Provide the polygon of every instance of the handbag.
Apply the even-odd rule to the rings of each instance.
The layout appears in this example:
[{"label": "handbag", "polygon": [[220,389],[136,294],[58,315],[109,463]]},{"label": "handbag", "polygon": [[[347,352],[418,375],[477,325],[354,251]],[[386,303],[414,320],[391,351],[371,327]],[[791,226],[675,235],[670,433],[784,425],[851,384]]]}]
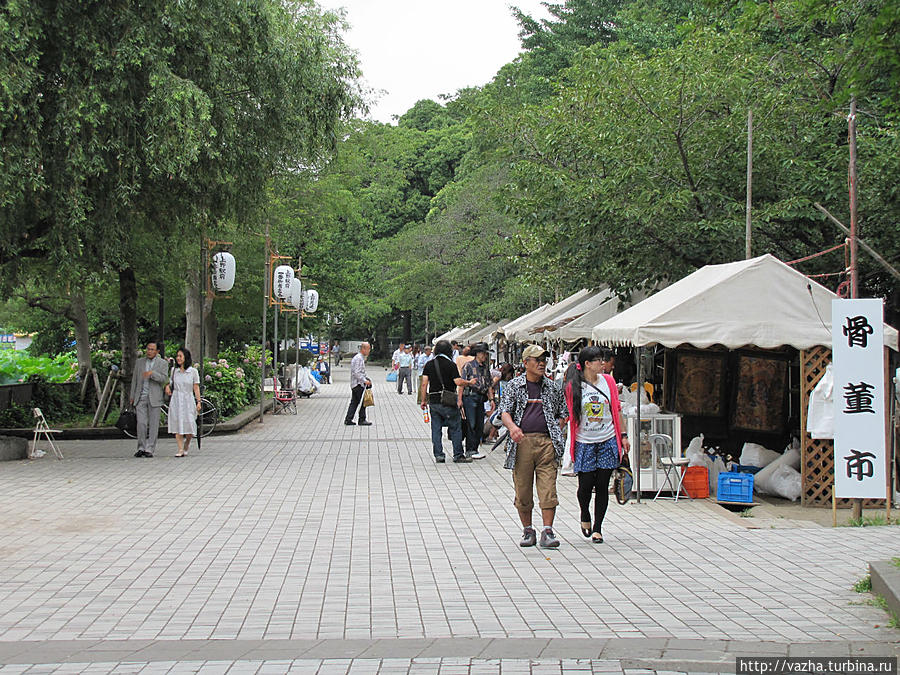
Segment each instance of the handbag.
[{"label": "handbag", "polygon": [[386,382],[396,382],[398,378],[398,371],[394,370],[387,372],[386,378]]},{"label": "handbag", "polygon": [[627,504],[633,491],[633,476],[627,454],[623,456],[618,468],[614,470],[614,491],[617,502],[621,505]]},{"label": "handbag", "polygon": [[[455,391],[446,389],[441,375],[439,363],[435,360],[435,367],[441,389],[438,403],[450,407],[456,407],[458,399]],[[433,393],[429,393],[429,401],[434,402],[432,397],[437,396]]]},{"label": "handbag", "polygon": [[132,409],[125,409],[120,415],[114,426],[124,433],[128,433],[132,435],[136,434],[137,430],[137,420],[136,411]]},{"label": "handbag", "polygon": [[362,402],[362,407],[370,407],[374,406],[374,396],[371,388],[366,388],[363,395]]}]

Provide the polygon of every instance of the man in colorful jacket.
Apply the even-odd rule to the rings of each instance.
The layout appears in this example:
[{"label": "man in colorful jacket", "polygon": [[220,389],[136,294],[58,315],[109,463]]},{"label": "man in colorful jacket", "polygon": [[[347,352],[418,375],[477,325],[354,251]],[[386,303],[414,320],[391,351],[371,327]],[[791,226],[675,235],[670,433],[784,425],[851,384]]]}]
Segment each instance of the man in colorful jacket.
[{"label": "man in colorful jacket", "polygon": [[545,375],[548,352],[538,345],[529,345],[523,352],[525,373],[511,380],[505,388],[499,407],[502,422],[509,432],[505,468],[512,469],[515,489],[515,504],[524,529],[520,547],[534,546],[537,542],[536,532],[532,524],[532,513],[534,505],[533,490],[536,482],[543,523],[540,545],[545,548],[557,548],[559,544],[552,527],[558,502],[556,487],[557,467],[564,451],[563,426],[568,416],[561,388]]}]

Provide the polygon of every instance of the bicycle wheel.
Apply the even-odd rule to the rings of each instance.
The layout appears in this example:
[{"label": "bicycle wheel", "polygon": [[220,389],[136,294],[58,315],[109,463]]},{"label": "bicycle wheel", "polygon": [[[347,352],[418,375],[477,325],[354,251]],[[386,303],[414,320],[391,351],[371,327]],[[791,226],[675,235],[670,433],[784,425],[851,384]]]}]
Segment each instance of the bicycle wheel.
[{"label": "bicycle wheel", "polygon": [[218,409],[206,398],[201,398],[201,409],[197,418],[198,435],[205,437],[211,434],[215,428],[219,420]]}]

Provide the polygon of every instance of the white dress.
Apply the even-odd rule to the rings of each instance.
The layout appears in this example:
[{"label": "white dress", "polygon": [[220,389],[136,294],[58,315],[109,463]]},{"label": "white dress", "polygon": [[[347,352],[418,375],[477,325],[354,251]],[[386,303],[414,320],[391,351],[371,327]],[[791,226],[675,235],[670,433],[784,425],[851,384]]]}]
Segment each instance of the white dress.
[{"label": "white dress", "polygon": [[199,384],[199,373],[193,366],[183,372],[177,368],[173,373],[171,382],[172,394],[168,412],[168,429],[169,433],[196,435],[196,401],[194,397],[193,384]]}]

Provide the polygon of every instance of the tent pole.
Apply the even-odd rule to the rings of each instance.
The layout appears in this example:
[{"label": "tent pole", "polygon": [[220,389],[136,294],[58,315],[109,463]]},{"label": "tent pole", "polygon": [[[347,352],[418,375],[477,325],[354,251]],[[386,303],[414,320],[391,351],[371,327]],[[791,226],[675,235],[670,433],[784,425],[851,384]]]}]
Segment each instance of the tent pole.
[{"label": "tent pole", "polygon": [[641,392],[643,388],[643,376],[641,368],[641,363],[642,349],[639,345],[636,349],[637,368],[636,411],[636,432],[635,436],[636,446],[635,455],[634,482],[636,490],[636,503],[641,503],[641,448],[642,444],[641,437]]}]

